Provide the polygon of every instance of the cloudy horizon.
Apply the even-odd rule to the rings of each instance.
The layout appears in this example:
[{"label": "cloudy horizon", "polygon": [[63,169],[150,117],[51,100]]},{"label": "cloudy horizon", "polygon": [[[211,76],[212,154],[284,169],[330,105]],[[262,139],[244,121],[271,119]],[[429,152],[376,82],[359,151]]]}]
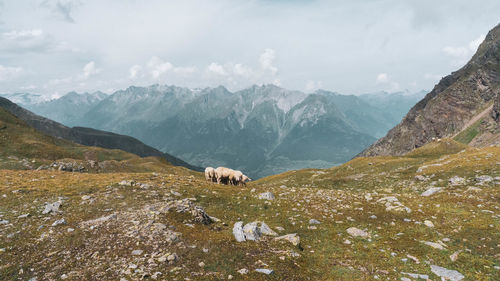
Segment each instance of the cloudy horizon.
[{"label": "cloudy horizon", "polygon": [[241,1],[237,0],[207,1],[196,0],[154,1],[109,1],[47,0],[13,1],[0,1],[0,93],[31,92],[53,97],[72,91],[85,92],[102,91],[108,93],[134,85],[166,84],[192,88],[212,87],[222,85],[231,90],[238,90],[254,84],[275,84],[285,88],[310,92],[320,88],[347,94],[356,94],[380,91],[429,90],[444,76],[464,65],[472,56],[489,30],[499,23],[500,5],[498,1],[410,1],[382,0],[378,1],[268,0]]}]

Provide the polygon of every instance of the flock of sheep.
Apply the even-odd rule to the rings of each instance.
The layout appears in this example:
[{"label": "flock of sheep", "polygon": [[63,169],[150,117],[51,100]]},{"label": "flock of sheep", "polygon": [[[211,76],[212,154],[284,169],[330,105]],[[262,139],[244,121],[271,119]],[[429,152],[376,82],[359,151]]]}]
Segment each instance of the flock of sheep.
[{"label": "flock of sheep", "polygon": [[252,180],[248,176],[244,175],[241,171],[235,170],[228,168],[223,167],[219,167],[215,169],[211,167],[207,167],[205,170],[205,177],[207,181],[215,182],[218,184],[235,185],[233,186],[242,185],[246,185],[246,182]]}]

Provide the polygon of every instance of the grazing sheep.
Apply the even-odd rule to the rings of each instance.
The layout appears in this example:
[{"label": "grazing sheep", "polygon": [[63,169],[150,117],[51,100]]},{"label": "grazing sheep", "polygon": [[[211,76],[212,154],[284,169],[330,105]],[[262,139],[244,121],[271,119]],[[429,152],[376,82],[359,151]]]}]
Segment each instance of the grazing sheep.
[{"label": "grazing sheep", "polygon": [[212,167],[207,167],[205,170],[205,177],[207,181],[211,181],[212,182],[216,181],[215,173],[215,169]]},{"label": "grazing sheep", "polygon": [[229,178],[233,170],[228,168],[223,167],[219,167],[215,169],[215,173],[216,179],[218,184],[222,183],[224,184],[228,184],[229,182]]},{"label": "grazing sheep", "polygon": [[230,184],[234,185],[235,186],[240,185],[242,181],[243,177],[243,173],[242,172],[237,170],[238,171],[233,171],[230,175]]},{"label": "grazing sheep", "polygon": [[246,186],[246,182],[248,181],[252,181],[252,179],[245,175],[243,175],[240,184]]}]

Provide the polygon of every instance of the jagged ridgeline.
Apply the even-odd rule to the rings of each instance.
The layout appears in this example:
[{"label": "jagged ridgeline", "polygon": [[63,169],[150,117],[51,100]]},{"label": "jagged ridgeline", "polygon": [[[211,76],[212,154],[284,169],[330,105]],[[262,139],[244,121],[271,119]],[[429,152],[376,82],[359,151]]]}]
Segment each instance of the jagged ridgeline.
[{"label": "jagged ridgeline", "polygon": [[223,87],[194,90],[172,86],[153,85],[149,87],[130,87],[107,96],[99,92],[79,94],[72,92],[58,99],[40,103],[40,97],[26,94],[10,95],[9,98],[36,113],[69,126],[84,126],[132,136],[157,149],[180,158],[196,166],[223,166],[242,170],[253,178],[257,178],[290,170],[310,167],[327,168],[347,161],[372,143],[400,121],[405,112],[422,97],[424,93],[375,93],[358,96],[337,94],[325,91],[317,91],[311,94],[288,90],[273,85],[255,86],[236,92],[231,92]]},{"label": "jagged ridgeline", "polygon": [[402,155],[431,141],[435,138],[449,137],[466,144],[477,147],[482,147],[500,144],[500,128],[499,124],[500,108],[500,25],[496,25],[487,35],[484,41],[479,47],[476,53],[465,66],[442,79],[429,94],[412,108],[402,121],[384,137],[360,154],[362,156],[389,155]]}]

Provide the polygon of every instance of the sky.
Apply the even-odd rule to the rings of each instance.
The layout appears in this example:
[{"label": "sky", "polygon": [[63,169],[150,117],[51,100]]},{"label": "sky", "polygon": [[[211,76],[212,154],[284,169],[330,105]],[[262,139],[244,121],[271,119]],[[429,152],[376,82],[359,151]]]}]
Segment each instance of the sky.
[{"label": "sky", "polygon": [[89,92],[100,90],[108,93],[134,85],[166,84],[194,88],[224,86],[231,90],[239,90],[254,84],[275,84],[285,88],[311,92],[319,88],[347,94],[356,94],[383,91],[409,91],[430,90],[444,76],[464,65],[474,53],[488,31],[500,22],[500,0],[442,0],[438,1],[372,0],[337,1],[333,0],[117,0],[0,0],[0,93],[26,92],[39,93],[49,97],[58,97],[70,91]]}]

